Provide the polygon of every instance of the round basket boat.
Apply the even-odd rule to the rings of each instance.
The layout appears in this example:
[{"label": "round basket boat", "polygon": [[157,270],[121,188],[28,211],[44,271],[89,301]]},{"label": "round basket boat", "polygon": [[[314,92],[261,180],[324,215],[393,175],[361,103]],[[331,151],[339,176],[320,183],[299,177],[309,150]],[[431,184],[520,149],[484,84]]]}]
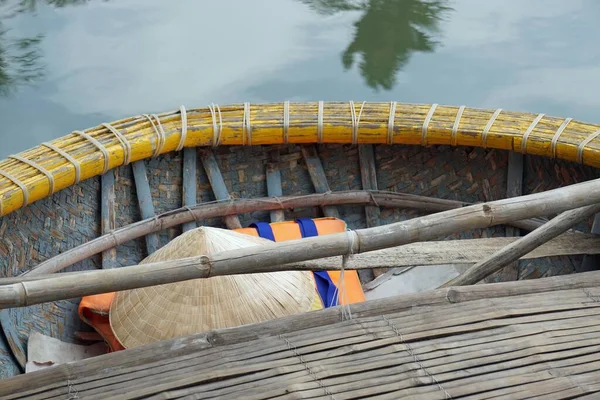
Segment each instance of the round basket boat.
[{"label": "round basket boat", "polygon": [[[549,190],[599,177],[600,155],[600,126],[571,119],[501,110],[487,110],[464,107],[421,104],[354,102],[279,103],[275,104],[245,104],[185,109],[157,114],[140,115],[78,131],[0,161],[0,267],[3,277],[15,277],[31,270],[30,275],[134,265],[185,231],[200,225],[238,229],[259,221],[279,221],[326,216],[342,219],[351,229],[387,224],[472,203],[491,201]],[[78,298],[3,310],[0,315],[4,335],[0,340],[0,378],[22,373],[26,358],[26,342],[33,330],[67,341],[77,341],[85,327],[77,316]],[[587,262],[581,251],[556,252],[525,260],[506,273],[494,276],[496,280],[531,278],[576,272]],[[518,235],[517,228],[499,225],[446,236],[443,239],[468,239]],[[575,227],[589,233],[593,218]],[[373,278],[373,272],[360,273],[364,282]],[[414,262],[420,265],[428,261],[421,258]],[[523,229],[534,229],[535,225],[519,226]]]}]

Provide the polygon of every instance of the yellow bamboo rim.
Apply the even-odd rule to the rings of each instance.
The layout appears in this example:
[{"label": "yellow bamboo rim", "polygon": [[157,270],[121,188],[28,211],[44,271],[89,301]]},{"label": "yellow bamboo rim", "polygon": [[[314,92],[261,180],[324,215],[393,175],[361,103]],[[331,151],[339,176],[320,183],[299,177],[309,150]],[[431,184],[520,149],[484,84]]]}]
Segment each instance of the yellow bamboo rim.
[{"label": "yellow bamboo rim", "polygon": [[[185,108],[152,116],[142,115],[131,117],[85,130],[84,135],[72,133],[50,142],[51,147],[60,151],[50,151],[47,145],[41,145],[21,153],[16,157],[0,161],[0,216],[16,211],[28,203],[50,196],[53,188],[57,191],[89,178],[102,174],[106,165],[110,169],[132,162],[176,150],[182,147],[323,143],[340,144],[394,144],[471,146],[508,150],[576,162],[600,168],[600,125],[537,114],[441,105],[423,104],[351,102],[323,102],[217,105],[193,109]],[[54,186],[45,172],[49,172],[54,178]]]}]

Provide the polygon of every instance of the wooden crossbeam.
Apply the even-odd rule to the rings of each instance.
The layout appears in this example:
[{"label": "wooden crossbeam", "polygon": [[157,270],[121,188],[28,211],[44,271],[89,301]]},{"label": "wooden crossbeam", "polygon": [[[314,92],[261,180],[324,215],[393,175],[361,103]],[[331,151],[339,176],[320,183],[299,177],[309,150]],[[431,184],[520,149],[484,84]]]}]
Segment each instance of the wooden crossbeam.
[{"label": "wooden crossbeam", "polygon": [[[85,259],[115,246],[148,234],[173,227],[195,219],[204,219],[230,215],[231,211],[237,214],[259,211],[283,210],[292,208],[315,207],[325,205],[353,204],[354,205],[377,204],[381,207],[415,209],[424,213],[444,211],[465,207],[469,204],[453,200],[435,198],[409,194],[382,191],[370,192],[359,190],[326,194],[317,194],[283,197],[278,200],[269,198],[247,199],[236,199],[232,204],[228,201],[217,204],[200,204],[187,208],[172,210],[152,218],[122,227],[117,229],[109,235],[104,235],[62,253],[41,263],[22,275],[33,276],[56,272]],[[533,230],[547,222],[539,218],[505,222],[525,230]],[[578,234],[573,231],[567,234]]]},{"label": "wooden crossbeam", "polygon": [[[273,150],[270,154],[271,161],[267,163],[266,170],[267,191],[268,197],[281,197],[283,194],[281,178],[281,173],[279,169],[279,150]],[[280,222],[284,221],[285,217],[283,210],[272,210],[270,213],[271,222]]]},{"label": "wooden crossbeam", "polygon": [[[183,153],[183,184],[182,186],[183,194],[182,198],[183,206],[191,206],[197,203],[197,148],[184,148]],[[184,232],[188,231],[197,227],[196,221],[189,221],[182,225],[182,228]]]},{"label": "wooden crossbeam", "polygon": [[[111,170],[101,176],[101,231],[103,235],[108,233],[116,228],[115,215],[115,202],[116,198],[115,193],[115,170]],[[113,268],[117,266],[117,258],[116,247],[115,247],[102,252],[102,269]]]},{"label": "wooden crossbeam", "polygon": [[[389,268],[421,266],[425,267],[446,264],[474,264],[492,255],[499,250],[517,241],[519,237],[495,237],[489,238],[433,241],[412,243],[392,248],[379,250],[353,255],[347,262],[348,269]],[[524,255],[519,259],[531,259],[570,255],[600,255],[600,238],[595,235],[583,233],[577,234],[565,233]],[[316,259],[288,265],[290,267],[301,265],[303,269],[338,269],[341,264],[341,256]],[[0,279],[0,284],[10,284],[19,282],[46,278],[52,275],[25,275],[23,276]],[[74,273],[63,273],[62,276]]]},{"label": "wooden crossbeam", "polygon": [[[211,150],[202,150],[200,154],[201,160],[207,175],[215,196],[217,200],[229,200],[230,196],[215,156]],[[224,217],[227,228],[232,229],[237,229],[242,227],[239,219],[237,215],[229,215]]]},{"label": "wooden crossbeam", "polygon": [[[375,164],[374,145],[359,145],[358,147],[360,168],[361,172],[361,181],[363,190],[378,190],[377,179],[377,173]],[[379,219],[380,209],[376,206],[366,205],[365,207],[366,223],[367,227],[374,227],[379,225]],[[386,269],[379,268],[375,269],[368,269],[359,271],[359,277],[362,283],[370,282],[376,277],[381,275],[386,272]]]},{"label": "wooden crossbeam", "polygon": [[[145,163],[143,160],[132,163],[132,168],[136,189],[138,204],[142,219],[146,219],[155,217],[155,213],[148,179],[146,169]],[[150,233],[145,236],[147,251],[148,255],[150,255],[160,248],[160,243],[158,234],[154,233]]]},{"label": "wooden crossbeam", "polygon": [[[473,205],[383,226],[286,242],[272,243],[224,252],[159,263],[143,264],[119,269],[79,272],[76,277],[62,274],[39,280],[0,285],[0,308],[16,307],[113,291],[117,291],[222,275],[270,272],[290,269],[287,264],[326,257],[362,253],[427,240],[461,231],[487,227],[547,214],[564,213],[512,244],[512,249],[502,248],[502,260],[493,259],[501,267],[528,252],[549,240],[557,236],[584,218],[600,210],[600,179],[521,197]],[[494,264],[491,272],[498,270]],[[483,278],[489,274],[486,268]],[[477,271],[478,278],[482,271]]]},{"label": "wooden crossbeam", "polygon": [[[302,146],[301,149],[310,177],[315,189],[316,193],[325,193],[330,191],[330,190],[322,164],[315,147],[311,145],[309,146]],[[340,218],[337,208],[333,206],[324,206],[322,209],[325,216],[336,218]]]}]

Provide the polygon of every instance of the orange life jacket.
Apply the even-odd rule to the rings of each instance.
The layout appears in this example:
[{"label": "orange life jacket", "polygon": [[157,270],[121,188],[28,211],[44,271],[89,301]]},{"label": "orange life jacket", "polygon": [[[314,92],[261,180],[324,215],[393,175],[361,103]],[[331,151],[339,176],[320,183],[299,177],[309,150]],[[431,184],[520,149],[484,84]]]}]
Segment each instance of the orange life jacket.
[{"label": "orange life jacket", "polygon": [[[78,310],[79,315],[82,320],[93,327],[105,340],[111,352],[125,349],[116,338],[110,326],[109,318],[110,306],[115,294],[115,292],[82,297]],[[300,225],[294,221],[287,221],[269,224],[276,242],[298,239],[303,237]],[[356,270],[349,270],[344,272],[344,280],[346,293],[345,297],[348,303],[356,303],[366,301]],[[319,218],[313,220],[319,235],[338,233],[346,231],[346,225],[344,221],[334,218]],[[340,283],[340,271],[326,271],[332,281],[338,288]],[[234,231],[254,236],[259,236],[257,229],[250,227],[237,229]],[[340,296],[338,304],[346,304],[345,300]]]}]

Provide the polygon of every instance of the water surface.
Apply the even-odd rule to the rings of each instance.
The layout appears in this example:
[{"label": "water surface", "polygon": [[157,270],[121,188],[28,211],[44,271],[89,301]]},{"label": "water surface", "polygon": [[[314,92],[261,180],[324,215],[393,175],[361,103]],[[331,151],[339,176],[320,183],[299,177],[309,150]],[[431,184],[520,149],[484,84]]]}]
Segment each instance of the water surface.
[{"label": "water surface", "polygon": [[177,109],[181,103],[190,108],[215,103],[334,100],[423,102],[529,111],[600,123],[600,54],[597,43],[600,27],[595,18],[600,8],[594,0],[441,0],[435,1],[413,0],[227,0],[211,1],[189,0],[0,0],[0,158],[65,134],[135,114]]}]

